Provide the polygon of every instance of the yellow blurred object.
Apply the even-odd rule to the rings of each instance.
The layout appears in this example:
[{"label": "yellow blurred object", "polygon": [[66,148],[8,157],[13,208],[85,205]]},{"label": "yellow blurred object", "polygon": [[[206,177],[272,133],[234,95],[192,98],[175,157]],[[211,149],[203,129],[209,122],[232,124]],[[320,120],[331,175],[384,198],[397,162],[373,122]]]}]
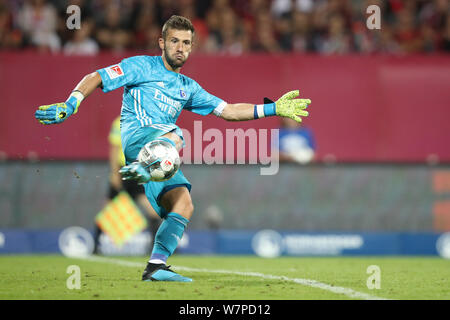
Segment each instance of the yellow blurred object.
[{"label": "yellow blurred object", "polygon": [[111,126],[110,132],[108,138],[110,144],[116,146],[118,146],[117,160],[120,166],[121,167],[125,165],[125,157],[122,150],[121,138],[120,127],[120,116],[118,116],[113,122]]},{"label": "yellow blurred object", "polygon": [[139,233],[147,227],[147,222],[146,220],[133,200],[127,192],[120,192],[117,196],[106,205],[96,216],[96,222],[103,232],[105,232],[118,247],[120,247],[135,234]]}]

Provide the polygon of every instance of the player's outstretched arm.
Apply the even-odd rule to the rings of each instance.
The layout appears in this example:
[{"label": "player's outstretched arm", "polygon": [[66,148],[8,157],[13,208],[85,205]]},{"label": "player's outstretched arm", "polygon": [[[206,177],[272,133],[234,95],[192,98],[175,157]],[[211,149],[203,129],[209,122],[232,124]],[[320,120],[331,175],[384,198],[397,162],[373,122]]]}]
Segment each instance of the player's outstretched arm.
[{"label": "player's outstretched arm", "polygon": [[71,115],[77,113],[79,104],[97,88],[101,86],[102,82],[101,78],[98,72],[94,72],[85,76],[78,84],[65,102],[41,106],[36,110],[35,115],[36,119],[41,123],[46,125],[60,123],[66,120]]},{"label": "player's outstretched arm", "polygon": [[257,105],[241,103],[235,104],[227,104],[220,116],[224,119],[230,121],[242,121],[262,118],[264,117],[277,115],[290,118],[298,122],[302,121],[301,117],[306,117],[309,113],[305,110],[312,101],[309,99],[294,99],[300,95],[298,90],[294,90],[286,93],[280,98],[276,102],[266,99],[264,104]]}]

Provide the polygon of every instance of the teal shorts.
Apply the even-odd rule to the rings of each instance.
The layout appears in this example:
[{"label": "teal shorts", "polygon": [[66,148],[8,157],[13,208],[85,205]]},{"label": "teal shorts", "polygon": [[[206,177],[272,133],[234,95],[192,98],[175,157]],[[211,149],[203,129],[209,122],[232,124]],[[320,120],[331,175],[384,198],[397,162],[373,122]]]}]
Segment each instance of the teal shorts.
[{"label": "teal shorts", "polygon": [[[169,125],[157,125],[142,127],[135,131],[126,141],[123,146],[123,148],[127,165],[135,161],[136,161],[139,151],[143,148],[145,144],[169,132],[173,132],[179,135],[181,139],[183,139],[182,132],[178,126],[173,124]],[[144,185],[145,193],[150,203],[154,209],[161,218],[164,218],[168,213],[160,204],[161,197],[167,192],[177,187],[185,187],[190,191],[192,186],[183,174],[180,168],[175,175],[170,179],[165,181],[159,182],[150,181]]]}]

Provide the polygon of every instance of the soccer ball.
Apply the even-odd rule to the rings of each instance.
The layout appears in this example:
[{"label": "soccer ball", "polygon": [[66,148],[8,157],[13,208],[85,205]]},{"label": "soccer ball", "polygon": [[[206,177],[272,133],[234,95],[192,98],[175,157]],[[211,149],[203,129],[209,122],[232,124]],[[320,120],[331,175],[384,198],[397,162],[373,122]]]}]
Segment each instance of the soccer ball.
[{"label": "soccer ball", "polygon": [[168,142],[163,140],[156,140],[148,143],[141,149],[138,155],[138,160],[149,172],[151,177],[151,181],[165,181],[173,177],[178,170],[181,162],[178,152],[174,146]]}]

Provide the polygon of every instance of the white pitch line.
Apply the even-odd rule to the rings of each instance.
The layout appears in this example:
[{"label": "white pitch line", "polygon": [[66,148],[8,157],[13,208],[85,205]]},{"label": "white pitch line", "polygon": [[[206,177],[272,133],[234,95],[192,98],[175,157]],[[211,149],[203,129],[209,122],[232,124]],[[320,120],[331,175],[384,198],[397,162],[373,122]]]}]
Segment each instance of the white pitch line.
[{"label": "white pitch line", "polygon": [[[173,266],[173,268],[178,270],[192,272],[194,272],[228,274],[250,277],[256,277],[271,280],[280,280],[292,282],[306,286],[320,289],[337,294],[341,294],[353,299],[372,300],[389,300],[389,299],[376,296],[361,292],[359,292],[349,288],[334,286],[311,279],[293,278],[282,276],[273,275],[256,272],[242,272],[229,270],[213,269],[203,269],[180,266]],[[144,268],[147,264],[135,262],[131,262],[119,259],[95,256],[89,256],[87,257],[76,257],[78,258],[86,260],[106,263],[110,263],[123,266]]]}]

